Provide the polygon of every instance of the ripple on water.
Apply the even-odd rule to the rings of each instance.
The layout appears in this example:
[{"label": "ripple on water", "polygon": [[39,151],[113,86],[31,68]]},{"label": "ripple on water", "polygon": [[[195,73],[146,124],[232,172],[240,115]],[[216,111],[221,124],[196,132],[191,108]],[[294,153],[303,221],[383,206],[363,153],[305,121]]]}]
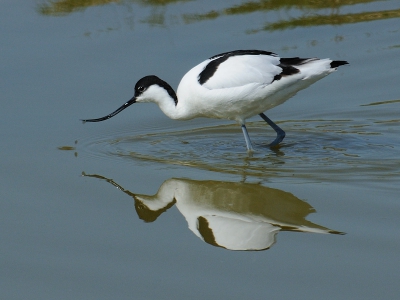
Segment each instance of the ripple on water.
[{"label": "ripple on water", "polygon": [[276,177],[304,178],[315,181],[334,180],[342,181],[365,180],[377,181],[398,178],[400,174],[399,143],[389,136],[396,133],[386,133],[387,127],[377,126],[375,121],[322,120],[290,120],[279,123],[288,135],[278,149],[271,149],[266,145],[274,139],[273,131],[263,122],[254,122],[247,125],[255,150],[252,156],[247,154],[244,140],[240,127],[235,124],[210,127],[188,130],[171,131],[130,135],[126,134],[118,137],[107,137],[89,139],[80,143],[81,150],[95,156],[110,159],[122,159],[126,161],[186,166],[214,171],[267,178]]}]

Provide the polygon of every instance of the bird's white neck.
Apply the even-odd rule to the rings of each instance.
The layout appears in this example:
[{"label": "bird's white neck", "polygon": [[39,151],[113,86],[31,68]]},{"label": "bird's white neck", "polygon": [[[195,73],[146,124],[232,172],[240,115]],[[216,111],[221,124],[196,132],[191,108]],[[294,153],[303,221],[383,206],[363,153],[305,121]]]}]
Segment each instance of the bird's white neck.
[{"label": "bird's white neck", "polygon": [[139,96],[136,101],[139,103],[143,103],[150,102],[156,103],[166,116],[172,119],[181,119],[185,118],[183,113],[178,104],[178,99],[175,93],[172,88],[166,89],[165,88],[155,84],[148,87],[148,89]]}]

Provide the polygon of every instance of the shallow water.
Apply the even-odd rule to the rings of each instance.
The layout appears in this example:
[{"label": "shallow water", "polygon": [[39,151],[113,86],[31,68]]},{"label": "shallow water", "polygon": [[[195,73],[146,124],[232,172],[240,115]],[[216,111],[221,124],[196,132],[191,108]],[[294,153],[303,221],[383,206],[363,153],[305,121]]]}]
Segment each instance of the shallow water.
[{"label": "shallow water", "polygon": [[[287,130],[288,136],[278,147],[269,148],[268,143],[272,141],[274,132],[262,121],[247,124],[256,150],[252,153],[247,153],[240,128],[237,124],[216,126],[176,131],[170,130],[141,134],[137,132],[133,135],[129,133],[116,137],[114,132],[110,137],[103,136],[79,141],[76,150],[86,152],[90,155],[112,160],[121,159],[125,162],[148,164],[158,163],[179,166],[188,166],[211,171],[245,176],[257,176],[260,180],[284,178],[285,181],[301,179],[316,182],[346,182],[385,181],[399,178],[400,164],[398,157],[400,144],[398,140],[400,120],[396,111],[388,112],[383,108],[378,109],[373,105],[368,104],[366,108],[353,112],[354,119],[330,119],[326,116],[320,115],[321,119],[289,120],[280,121],[279,125]],[[391,101],[386,104],[396,103]]]},{"label": "shallow water", "polygon": [[[23,2],[5,1],[0,12],[2,34],[1,53],[2,129],[0,199],[1,248],[0,298],[9,299],[266,299],[396,299],[399,294],[400,207],[398,183],[400,179],[400,84],[400,34],[398,1],[342,1],[338,2],[276,1],[44,1]],[[207,57],[233,49],[264,49],[289,57],[328,57],[351,62],[266,114],[286,131],[286,138],[278,148],[271,149],[267,146],[274,138],[274,132],[258,117],[250,119],[247,126],[256,151],[248,155],[240,126],[232,122],[204,119],[181,122],[170,120],[154,105],[134,105],[108,122],[82,125],[79,119],[103,116],[132,97],[134,83],[143,76],[155,73],[175,87],[186,71]]]}]

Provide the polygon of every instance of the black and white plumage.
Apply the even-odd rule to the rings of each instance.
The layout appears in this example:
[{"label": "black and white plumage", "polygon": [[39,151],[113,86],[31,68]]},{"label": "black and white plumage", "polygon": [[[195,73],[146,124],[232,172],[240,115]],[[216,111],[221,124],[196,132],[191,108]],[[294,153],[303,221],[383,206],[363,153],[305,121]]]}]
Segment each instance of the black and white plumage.
[{"label": "black and white plumage", "polygon": [[165,114],[172,119],[185,120],[200,117],[235,120],[241,125],[248,151],[253,149],[245,124],[246,119],[258,114],[276,131],[277,137],[269,146],[277,146],[285,136],[285,132],[267,117],[263,112],[281,104],[303,89],[334,71],[340,66],[348,63],[344,61],[337,61],[326,59],[293,57],[289,58],[281,58],[274,53],[260,50],[237,50],[216,55],[200,63],[185,74],[180,83],[176,93],[168,83],[153,75],[144,77],[136,83],[134,96],[114,112],[102,118],[82,120],[86,122],[97,122],[109,119],[134,103],[155,102]]}]

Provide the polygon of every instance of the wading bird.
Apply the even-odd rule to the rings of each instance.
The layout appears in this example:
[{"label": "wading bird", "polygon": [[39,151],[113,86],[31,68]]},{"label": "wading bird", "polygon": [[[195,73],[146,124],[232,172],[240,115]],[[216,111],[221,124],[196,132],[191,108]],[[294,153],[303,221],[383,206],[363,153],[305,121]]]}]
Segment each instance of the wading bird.
[{"label": "wading bird", "polygon": [[155,102],[170,119],[185,120],[201,117],[234,120],[241,125],[248,151],[254,150],[245,125],[246,119],[258,114],[263,119],[276,131],[277,136],[269,147],[273,147],[279,144],[285,136],[285,132],[265,115],[264,112],[284,102],[303,89],[334,71],[340,66],[348,63],[347,61],[313,58],[301,58],[297,57],[281,58],[274,53],[260,50],[237,50],[216,55],[206,60],[194,67],[183,76],[176,93],[170,85],[156,76],[152,75],[143,77],[136,83],[133,97],[119,108],[110,114],[101,118],[81,120],[85,122],[97,122],[109,119],[134,103]]}]

